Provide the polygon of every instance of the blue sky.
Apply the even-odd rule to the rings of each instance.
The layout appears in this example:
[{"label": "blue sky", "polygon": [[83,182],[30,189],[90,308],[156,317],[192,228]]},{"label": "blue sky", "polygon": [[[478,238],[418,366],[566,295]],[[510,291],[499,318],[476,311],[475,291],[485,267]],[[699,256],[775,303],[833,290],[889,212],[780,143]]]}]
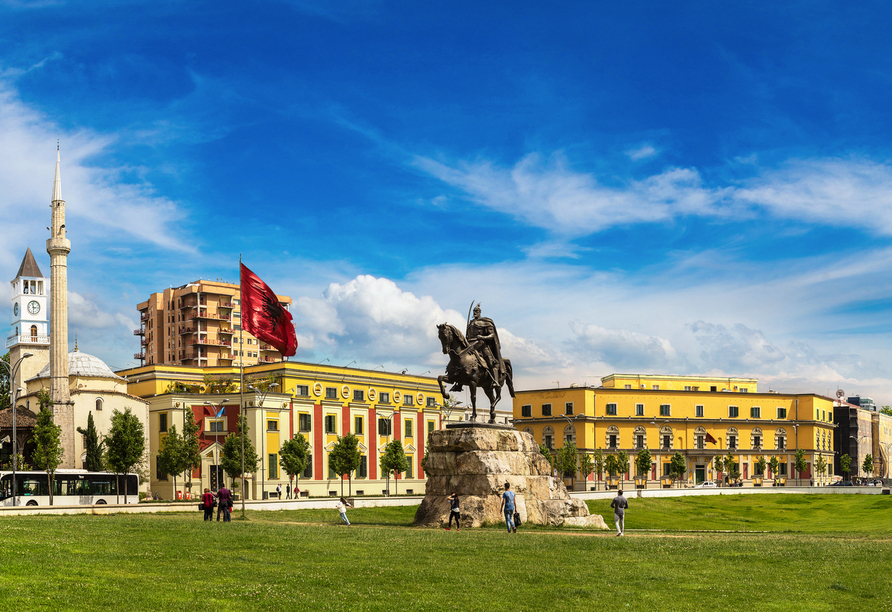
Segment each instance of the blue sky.
[{"label": "blue sky", "polygon": [[61,140],[63,185],[72,250],[69,272],[71,336],[114,367],[127,367],[137,349],[135,305],[154,291],[202,278],[237,280],[238,255],[277,291],[293,297],[301,360],[433,372],[444,370],[435,323],[462,324],[472,299],[499,325],[505,353],[515,365],[519,388],[590,383],[613,371],[759,376],[762,390],[832,393],[839,387],[891,404],[892,217],[891,8],[877,1],[846,8],[830,2],[774,3],[542,3],[280,2],[241,3],[0,1],[0,277],[11,280],[29,245],[48,274],[45,244],[57,137]]}]

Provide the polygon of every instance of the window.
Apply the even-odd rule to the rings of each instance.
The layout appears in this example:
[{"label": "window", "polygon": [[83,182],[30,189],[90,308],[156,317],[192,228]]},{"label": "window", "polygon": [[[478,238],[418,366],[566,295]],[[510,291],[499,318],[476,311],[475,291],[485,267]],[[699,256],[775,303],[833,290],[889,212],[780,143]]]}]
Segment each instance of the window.
[{"label": "window", "polygon": [[639,434],[637,435],[636,436],[636,443],[635,448],[638,449],[643,449],[644,447],[644,435],[640,434]]},{"label": "window", "polygon": [[542,415],[545,416],[551,416],[552,414],[552,405],[550,404],[543,404],[542,407]]},{"label": "window", "polygon": [[337,434],[337,419],[336,415],[325,415],[324,422],[324,430],[326,434]]},{"label": "window", "polygon": [[427,435],[430,436],[430,434],[434,431],[435,425],[435,421],[429,420],[427,422]]},{"label": "window", "polygon": [[159,416],[159,432],[167,432],[168,428],[168,413],[161,413]]},{"label": "window", "polygon": [[269,479],[278,479],[278,459],[277,454],[272,454],[272,453],[268,455],[268,467]]},{"label": "window", "polygon": [[606,404],[606,414],[609,416],[613,416],[617,415],[617,404],[615,403],[610,403]]},{"label": "window", "polygon": [[436,398],[432,396],[430,396],[426,398],[426,406],[430,408],[435,408],[436,406]]},{"label": "window", "polygon": [[163,473],[161,461],[156,456],[156,479],[159,480],[165,481],[168,479],[167,474]]},{"label": "window", "polygon": [[644,416],[644,404],[636,404],[636,416]]},{"label": "window", "polygon": [[553,436],[549,435],[545,435],[543,438],[543,444],[549,449],[553,449]]},{"label": "window", "polygon": [[785,437],[781,436],[777,436],[777,443],[776,445],[778,450],[781,450],[785,449]]},{"label": "window", "polygon": [[328,466],[328,477],[329,479],[333,479],[337,477],[337,475],[334,470],[330,458],[330,452],[327,456],[328,462],[327,460]]},{"label": "window", "polygon": [[828,411],[827,416],[828,423],[833,421],[832,411]]},{"label": "window", "polygon": [[685,386],[684,389],[686,391],[691,391],[691,387],[689,386]]},{"label": "window", "polygon": [[379,403],[386,403],[384,404],[390,403],[390,396],[389,392],[381,392],[379,395]]},{"label": "window", "polygon": [[102,411],[103,407],[103,399],[101,398],[97,398],[95,402],[95,409],[98,411]]},{"label": "window", "polygon": [[364,391],[362,390],[354,390],[353,393],[353,401],[358,402],[363,402],[364,400]]},{"label": "window", "polygon": [[659,385],[652,385],[652,389],[655,390],[659,390]]},{"label": "window", "polygon": [[414,465],[413,456],[409,455],[410,456],[406,456],[408,468],[405,472],[405,478],[409,479],[414,478]]},{"label": "window", "polygon": [[695,445],[696,449],[701,450],[705,449],[705,436],[701,435],[696,435],[695,438]]},{"label": "window", "polygon": [[524,417],[531,417],[532,415],[532,409],[531,405],[522,405],[521,410],[521,416]]},{"label": "window", "polygon": [[780,476],[786,476],[787,474],[787,465],[784,461],[784,463],[780,463],[778,467],[778,471]]},{"label": "window", "polygon": [[359,478],[368,478],[368,461],[366,456],[362,455],[360,459],[360,463],[357,476]]},{"label": "window", "polygon": [[413,406],[414,404],[414,398],[411,394],[410,396],[408,393],[403,395],[403,405],[408,406]]},{"label": "window", "polygon": [[748,393],[748,388],[744,387],[741,387],[740,390],[741,393]]},{"label": "window", "polygon": [[617,441],[618,436],[615,434],[610,434],[609,437],[609,447],[612,448],[616,448],[618,439]]},{"label": "window", "polygon": [[626,384],[624,387],[625,389],[630,390],[632,389],[632,385],[630,384]]},{"label": "window", "polygon": [[728,414],[729,418],[737,418],[739,415],[739,411],[738,406],[729,406],[728,409]]},{"label": "window", "polygon": [[717,387],[715,386],[710,386],[710,392],[717,392]]},{"label": "window", "polygon": [[272,432],[278,431],[278,420],[267,420],[267,431]]},{"label": "window", "polygon": [[336,388],[331,388],[327,387],[326,389],[325,387],[325,399],[337,399],[338,397],[338,393]]},{"label": "window", "polygon": [[354,416],[354,434],[359,436],[363,435],[363,425],[364,425],[362,416]]},{"label": "window", "polygon": [[728,448],[731,449],[736,449],[737,447],[737,436],[733,435],[729,435],[728,438]]},{"label": "window", "polygon": [[762,445],[762,440],[760,435],[754,435],[752,436],[753,446],[755,448],[760,448]]},{"label": "window", "polygon": [[660,405],[660,416],[670,416],[671,410],[670,405],[663,404],[665,405]]},{"label": "window", "polygon": [[756,406],[752,406],[750,410],[750,418],[752,418],[756,419],[761,418],[760,415],[761,411],[760,407]]},{"label": "window", "polygon": [[390,419],[382,418],[378,418],[378,434],[381,436],[390,436],[392,432],[392,423]]},{"label": "window", "polygon": [[574,407],[573,402],[568,402],[566,403],[565,404],[565,414],[568,415],[573,415],[574,413],[573,411]]},{"label": "window", "polygon": [[665,435],[662,435],[662,448],[665,449],[670,449],[671,447],[671,435],[667,434],[663,434]]},{"label": "window", "polygon": [[780,419],[786,419],[787,417],[787,409],[785,408],[778,407],[777,410],[777,418]]},{"label": "window", "polygon": [[313,478],[313,459],[311,454],[307,460],[307,464],[305,470],[301,474],[302,479],[303,478],[309,479]]},{"label": "window", "polygon": [[298,428],[299,432],[311,432],[311,415],[306,413],[300,413],[298,416]]},{"label": "window", "polygon": [[209,428],[209,432],[214,433],[220,433],[225,431],[224,426],[224,422],[221,420],[212,420],[208,422]]},{"label": "window", "polygon": [[407,418],[404,422],[404,438],[410,438],[414,437],[413,430],[413,420]]},{"label": "window", "polygon": [[759,463],[754,461],[753,464],[753,470],[754,476],[762,476],[765,474],[764,473],[759,464]]},{"label": "window", "polygon": [[704,406],[702,405],[696,405],[695,408],[695,417],[703,417],[704,415]]}]

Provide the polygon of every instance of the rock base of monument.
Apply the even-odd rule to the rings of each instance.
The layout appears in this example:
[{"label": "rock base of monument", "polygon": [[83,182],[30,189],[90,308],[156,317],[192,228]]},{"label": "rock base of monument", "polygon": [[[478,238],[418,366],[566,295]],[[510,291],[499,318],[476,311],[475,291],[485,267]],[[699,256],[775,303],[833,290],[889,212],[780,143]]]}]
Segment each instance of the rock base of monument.
[{"label": "rock base of monument", "polygon": [[608,529],[602,517],[590,514],[584,501],[571,498],[563,482],[551,476],[551,467],[530,435],[510,428],[476,427],[469,426],[435,431],[430,434],[429,449],[425,470],[427,476],[426,495],[416,514],[415,525],[444,526],[448,523],[450,508],[448,496],[454,492],[459,496],[462,527],[471,527],[504,522],[504,517],[500,509],[505,482],[509,483],[516,496],[516,506],[523,523],[557,526],[578,526]]}]

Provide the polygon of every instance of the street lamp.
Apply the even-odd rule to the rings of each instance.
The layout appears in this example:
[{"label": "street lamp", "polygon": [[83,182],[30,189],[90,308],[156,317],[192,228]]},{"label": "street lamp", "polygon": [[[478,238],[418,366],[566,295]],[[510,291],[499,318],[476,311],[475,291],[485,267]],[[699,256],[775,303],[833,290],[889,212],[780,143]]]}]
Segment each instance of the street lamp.
[{"label": "street lamp", "polygon": [[268,385],[264,392],[252,385],[247,385],[248,389],[260,394],[261,429],[260,433],[261,445],[261,501],[264,497],[265,489],[265,467],[266,463],[265,458],[265,425],[264,402],[266,397],[272,389],[280,385],[274,382]]},{"label": "street lamp", "polygon": [[15,364],[11,364],[1,360],[0,361],[6,369],[9,375],[10,395],[10,405],[12,412],[12,443],[13,447],[12,468],[12,488],[13,506],[16,506],[16,477],[18,452],[17,439],[17,423],[16,419],[17,411],[15,403],[18,390],[15,380],[15,376],[25,358],[33,357],[33,354],[26,352],[17,360]]},{"label": "street lamp", "polygon": [[[219,446],[219,436],[220,424],[216,423],[215,434],[215,459],[214,472],[217,480],[219,483],[220,479]],[[220,417],[225,406],[225,403],[229,401],[226,397],[219,402],[219,404],[206,400],[203,404],[212,406],[215,410],[214,414],[216,417]]]},{"label": "street lamp", "polygon": [[[656,421],[652,421],[651,424],[657,427],[657,435],[658,433],[657,442],[657,451],[661,450],[661,433],[662,427],[666,425],[670,420],[664,420],[661,425],[657,425]],[[661,455],[658,451],[657,455],[658,477],[657,479],[659,488],[662,488],[662,470]]]}]

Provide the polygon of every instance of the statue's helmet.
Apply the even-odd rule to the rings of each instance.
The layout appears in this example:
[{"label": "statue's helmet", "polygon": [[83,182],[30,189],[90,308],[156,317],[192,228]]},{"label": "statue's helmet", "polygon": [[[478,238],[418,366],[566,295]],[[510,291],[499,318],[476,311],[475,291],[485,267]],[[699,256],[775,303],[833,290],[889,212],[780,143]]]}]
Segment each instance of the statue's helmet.
[{"label": "statue's helmet", "polygon": [[474,307],[473,312],[476,316],[477,315],[481,313],[481,308],[479,303]]}]

